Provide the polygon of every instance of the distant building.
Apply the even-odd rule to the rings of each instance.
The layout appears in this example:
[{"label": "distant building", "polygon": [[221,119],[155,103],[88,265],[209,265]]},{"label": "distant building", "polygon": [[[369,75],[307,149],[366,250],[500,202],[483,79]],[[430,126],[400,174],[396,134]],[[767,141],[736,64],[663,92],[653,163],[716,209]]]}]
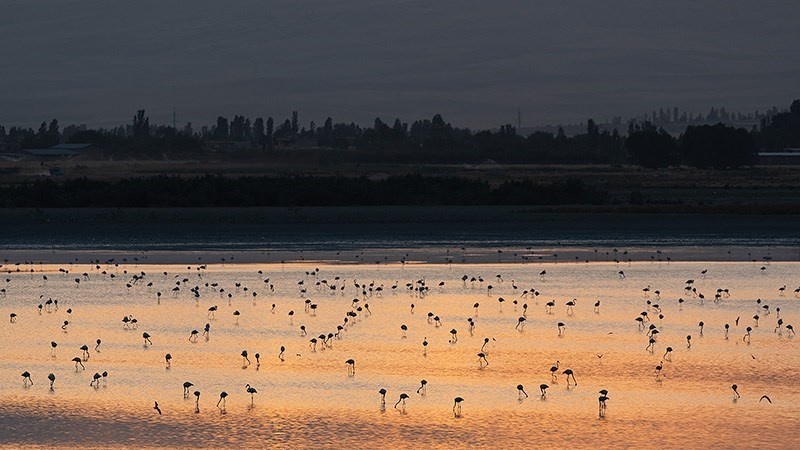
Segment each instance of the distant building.
[{"label": "distant building", "polygon": [[235,151],[248,150],[254,147],[252,143],[248,141],[236,141],[210,140],[205,143],[205,149],[212,152],[231,152]]},{"label": "distant building", "polygon": [[24,157],[21,159],[48,160],[66,160],[76,158],[94,157],[102,154],[102,151],[90,143],[76,143],[74,144],[59,144],[49,148],[39,149],[24,149],[18,152]]},{"label": "distant building", "polygon": [[49,148],[52,149],[57,149],[70,150],[82,153],[91,150],[95,149],[94,145],[90,143],[66,143],[64,144],[59,144]]},{"label": "distant building", "polygon": [[26,155],[28,159],[55,160],[67,160],[80,154],[80,152],[74,150],[66,149],[47,148],[41,149],[37,149],[25,149],[20,152],[25,155]]},{"label": "distant building", "polygon": [[769,166],[776,165],[800,165],[800,148],[786,148],[781,151],[769,152],[759,152],[757,155],[757,159],[756,164]]}]

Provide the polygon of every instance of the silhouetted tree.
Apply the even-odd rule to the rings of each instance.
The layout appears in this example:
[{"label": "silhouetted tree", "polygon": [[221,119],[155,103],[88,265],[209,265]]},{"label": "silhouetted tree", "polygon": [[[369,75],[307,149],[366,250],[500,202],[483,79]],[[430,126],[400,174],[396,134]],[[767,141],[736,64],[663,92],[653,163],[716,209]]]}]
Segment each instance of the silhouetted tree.
[{"label": "silhouetted tree", "polygon": [[262,150],[265,143],[265,129],[264,122],[263,118],[259,117],[253,123],[253,140],[257,145],[262,146]]},{"label": "silhouetted tree", "polygon": [[762,118],[762,128],[758,136],[759,144],[767,149],[774,150],[781,150],[787,148],[796,148],[800,147],[800,98],[793,101],[788,112],[776,114],[768,118]]},{"label": "silhouetted tree", "polygon": [[589,153],[595,153],[598,151],[599,137],[599,130],[596,124],[593,119],[588,119],[587,126],[587,145]]},{"label": "silhouetted tree", "polygon": [[230,139],[237,141],[246,141],[250,140],[252,133],[250,120],[240,115],[235,115],[233,120],[230,125]]},{"label": "silhouetted tree", "polygon": [[142,110],[138,110],[136,114],[133,119],[133,125],[132,125],[134,137],[138,137],[139,138],[148,136],[150,132],[150,126],[149,117],[145,117],[145,111],[143,108]]},{"label": "silhouetted tree", "polygon": [[756,147],[754,139],[745,129],[729,127],[722,124],[717,125],[689,126],[681,137],[680,142],[680,149],[685,162],[690,165],[701,168],[734,168],[753,163],[756,151]]},{"label": "silhouetted tree", "polygon": [[674,138],[662,128],[658,128],[650,122],[646,122],[642,124],[631,124],[625,144],[633,162],[644,167],[652,168],[665,167],[680,164],[680,157],[676,143]]},{"label": "silhouetted tree", "polygon": [[229,139],[229,126],[228,119],[224,117],[220,116],[217,119],[217,123],[213,133],[215,140],[225,140]]},{"label": "silhouetted tree", "polygon": [[267,132],[266,130],[267,145],[269,150],[273,150],[274,146],[274,121],[272,117],[268,117],[267,122]]}]

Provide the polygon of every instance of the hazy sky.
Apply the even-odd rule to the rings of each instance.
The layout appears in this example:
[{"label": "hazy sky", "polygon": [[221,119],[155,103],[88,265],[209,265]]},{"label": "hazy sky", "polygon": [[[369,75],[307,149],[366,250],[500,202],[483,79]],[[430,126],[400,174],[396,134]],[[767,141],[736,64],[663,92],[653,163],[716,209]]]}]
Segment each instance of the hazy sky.
[{"label": "hazy sky", "polygon": [[325,0],[0,0],[0,124],[35,125],[55,117],[61,122],[106,126],[129,122],[137,109],[145,108],[154,122],[171,122],[172,106],[177,108],[179,123],[211,124],[218,115],[272,116],[281,120],[297,109],[304,124],[313,119],[320,123],[327,117],[369,124],[378,115],[388,122],[399,116],[405,122],[439,113],[454,124],[487,128],[516,120],[516,108],[522,108],[523,126],[636,115],[665,105],[706,112],[711,105],[724,105],[730,110],[764,109],[772,105],[785,106],[800,95],[800,0],[565,0],[561,1]]}]

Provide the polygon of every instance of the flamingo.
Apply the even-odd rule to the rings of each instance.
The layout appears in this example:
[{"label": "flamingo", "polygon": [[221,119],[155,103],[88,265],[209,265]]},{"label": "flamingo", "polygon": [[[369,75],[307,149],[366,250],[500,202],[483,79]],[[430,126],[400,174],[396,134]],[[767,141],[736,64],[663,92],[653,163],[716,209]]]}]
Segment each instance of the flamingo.
[{"label": "flamingo", "polygon": [[570,384],[570,377],[571,377],[575,386],[577,386],[577,383],[574,376],[574,372],[570,369],[567,369],[562,372],[562,374],[566,375],[567,382],[569,383],[567,385],[569,388]]},{"label": "flamingo", "polygon": [[387,391],[385,388],[382,388],[378,391],[381,396],[381,405],[384,406],[385,404],[385,399]]},{"label": "flamingo", "polygon": [[461,403],[465,400],[461,397],[455,397],[454,402],[453,410],[455,417],[461,417],[462,411]]},{"label": "flamingo", "polygon": [[733,384],[731,387],[732,390],[734,394],[734,400],[735,400],[741,397],[741,396],[738,391],[738,387],[737,384]]},{"label": "flamingo", "polygon": [[557,372],[559,369],[560,361],[558,361],[548,370],[550,370],[552,379],[555,381],[557,378]]},{"label": "flamingo", "polygon": [[192,382],[187,381],[183,383],[183,392],[184,398],[188,398],[189,394],[189,388],[193,386],[194,386]]},{"label": "flamingo", "polygon": [[599,414],[602,418],[603,417],[605,416],[606,406],[606,401],[610,398],[606,395],[602,395],[598,397],[599,405]]},{"label": "flamingo", "polygon": [[394,406],[395,409],[397,409],[398,405],[402,405],[403,410],[405,410],[406,400],[410,397],[405,393],[401,393],[398,401]]},{"label": "flamingo", "polygon": [[566,302],[567,309],[566,312],[568,315],[572,315],[574,312],[574,306],[576,305],[577,301],[577,299],[573,299],[573,300]]},{"label": "flamingo", "polygon": [[[225,409],[226,403],[226,399],[228,395],[228,393],[224,391],[223,390],[220,394],[219,399],[216,405],[219,408],[223,410]],[[222,407],[220,408],[220,403],[222,403]]]},{"label": "flamingo", "polygon": [[251,407],[253,404],[254,398],[254,394],[258,393],[257,392],[257,390],[249,384],[247,384],[245,385],[246,389],[246,392],[250,394],[251,398]]},{"label": "flamingo", "polygon": [[528,394],[525,392],[524,387],[522,384],[518,384],[517,387],[518,392],[518,396],[521,400],[522,399],[523,394],[525,398],[528,398]]}]

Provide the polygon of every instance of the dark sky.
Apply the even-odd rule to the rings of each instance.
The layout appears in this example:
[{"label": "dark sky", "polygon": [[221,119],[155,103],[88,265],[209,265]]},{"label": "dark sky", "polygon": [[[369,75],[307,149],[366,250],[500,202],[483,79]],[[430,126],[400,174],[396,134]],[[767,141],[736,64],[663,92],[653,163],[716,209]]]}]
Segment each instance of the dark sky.
[{"label": "dark sky", "polygon": [[0,123],[32,126],[55,117],[61,122],[105,126],[129,122],[136,109],[145,108],[154,122],[171,122],[172,106],[177,108],[179,123],[211,124],[218,114],[285,118],[298,109],[302,123],[326,118],[371,124],[374,117],[409,121],[439,113],[456,125],[491,127],[516,120],[516,108],[522,108],[523,125],[551,124],[636,115],[663,106],[676,106],[699,112],[719,104],[737,112],[788,104],[800,95],[800,0],[566,0],[562,1],[412,0],[268,0],[3,0],[0,26]]}]

